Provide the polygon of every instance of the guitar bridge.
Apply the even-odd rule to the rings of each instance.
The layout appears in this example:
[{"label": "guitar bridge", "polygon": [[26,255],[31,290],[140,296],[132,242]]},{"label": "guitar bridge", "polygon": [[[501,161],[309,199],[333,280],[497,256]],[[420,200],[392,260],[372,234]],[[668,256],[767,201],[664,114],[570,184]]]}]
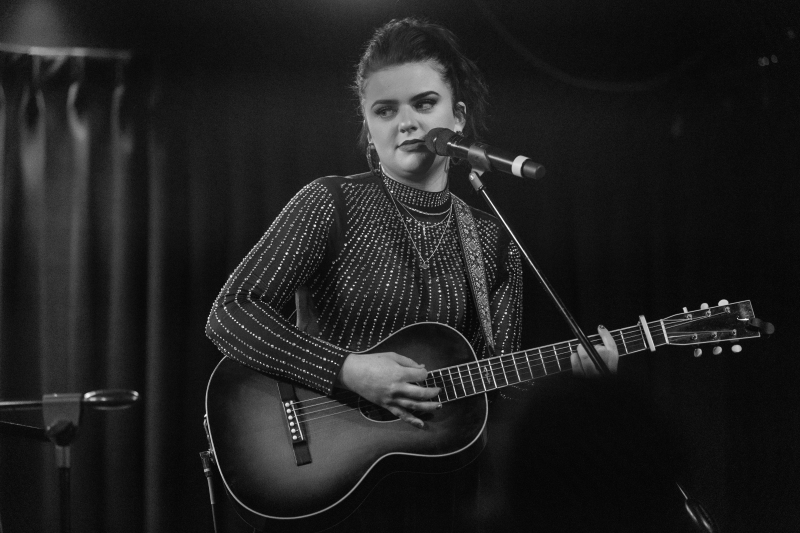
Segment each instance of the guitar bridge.
[{"label": "guitar bridge", "polygon": [[297,407],[298,399],[293,385],[279,381],[278,384],[287,430],[295,457],[297,466],[301,466],[312,462],[311,457],[306,438],[304,433],[302,424],[298,418]]}]

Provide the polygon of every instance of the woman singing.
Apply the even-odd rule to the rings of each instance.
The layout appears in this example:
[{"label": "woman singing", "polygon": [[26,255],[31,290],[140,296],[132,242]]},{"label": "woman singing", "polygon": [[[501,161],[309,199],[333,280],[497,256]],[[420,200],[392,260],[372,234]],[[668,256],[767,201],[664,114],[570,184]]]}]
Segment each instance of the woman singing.
[{"label": "woman singing", "polygon": [[[435,413],[441,406],[435,399],[441,389],[413,384],[424,380],[428,370],[412,358],[395,353],[360,353],[403,327],[420,322],[439,322],[453,327],[468,339],[479,356],[519,351],[522,304],[522,273],[519,253],[492,216],[469,207],[449,192],[448,177],[454,166],[447,158],[428,152],[423,141],[430,129],[445,128],[478,138],[483,132],[487,88],[475,64],[463,55],[453,34],[441,26],[409,18],[390,22],[376,31],[358,65],[355,84],[363,118],[362,139],[371,171],[353,176],[320,178],[304,187],[286,206],[225,284],[210,313],[206,333],[224,354],[255,369],[327,395],[336,387],[347,389],[390,411],[402,420],[424,430],[423,413]],[[342,528],[410,530],[412,524],[451,529],[474,503],[475,472],[468,468],[458,474],[387,479]],[[597,348],[613,369],[616,365],[616,351],[609,333],[601,328],[605,346]],[[474,274],[476,259],[463,251],[470,231],[479,245],[480,272]],[[298,324],[291,323],[278,311],[295,297],[298,303]],[[594,370],[584,355],[573,354],[573,367],[578,374]],[[471,276],[479,276],[486,290],[475,299]]]}]

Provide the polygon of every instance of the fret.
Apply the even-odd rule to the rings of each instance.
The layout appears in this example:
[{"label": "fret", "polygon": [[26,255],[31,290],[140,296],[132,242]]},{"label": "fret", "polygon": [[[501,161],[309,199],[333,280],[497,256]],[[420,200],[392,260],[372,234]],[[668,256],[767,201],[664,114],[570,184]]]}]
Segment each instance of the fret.
[{"label": "fret", "polygon": [[475,362],[476,368],[475,373],[473,376],[473,384],[480,384],[480,391],[476,385],[476,392],[486,392],[487,388],[483,380],[482,367],[481,363]]},{"label": "fret", "polygon": [[560,372],[561,366],[558,354],[560,350],[559,345],[556,345],[551,348],[552,353],[548,353],[547,356],[542,356],[542,372],[541,376],[536,376],[539,377],[544,376]]},{"label": "fret", "polygon": [[[560,358],[556,354],[555,361],[558,368],[558,372],[562,372],[562,368]],[[541,355],[541,350],[539,350],[540,352]]]},{"label": "fret", "polygon": [[458,373],[458,380],[461,386],[464,396],[468,396],[468,395],[464,381],[464,377],[462,373],[462,366],[464,365],[459,365],[455,367]]},{"label": "fret", "polygon": [[527,351],[526,351],[524,352],[523,353],[523,357],[524,355],[529,371],[529,375],[528,379],[530,380],[534,379],[534,374],[532,369],[529,355]]},{"label": "fret", "polygon": [[[493,370],[495,377],[495,382],[498,388],[503,387],[509,385],[505,370],[504,365],[502,358],[498,358],[496,367]],[[497,377],[502,377],[503,381],[499,381]],[[496,371],[499,369],[499,372]]]},{"label": "fret", "polygon": [[[434,374],[434,382],[441,390],[439,397],[440,397],[443,392],[445,396],[445,401],[450,401],[450,397],[448,396],[447,389],[445,385],[444,377],[441,369],[430,372],[433,374],[437,371],[439,375],[438,379]],[[441,398],[440,399],[441,402]]]},{"label": "fret", "polygon": [[[620,355],[625,355],[629,353],[630,353],[627,347],[627,345],[625,341],[625,336],[624,332],[620,329],[620,339],[622,343],[622,350],[620,351]],[[620,348],[618,345],[618,349]]]},{"label": "fret", "polygon": [[[464,386],[465,394],[469,396],[476,394],[478,392],[475,387],[474,377],[472,374],[472,370],[471,366],[475,363],[466,363],[468,364],[459,365],[459,373],[462,378],[462,385]],[[464,368],[464,372],[461,371],[462,366]]]},{"label": "fret", "polygon": [[481,365],[481,373],[482,381],[484,385],[484,391],[489,392],[487,391],[491,390],[498,388],[495,379],[494,373],[491,367],[490,361],[488,364]]},{"label": "fret", "polygon": [[481,371],[481,365],[479,362],[471,363],[471,365],[475,365],[470,370],[473,386],[476,393],[486,392],[486,389],[483,383]]},{"label": "fret", "polygon": [[511,361],[514,366],[514,368],[516,375],[517,379],[517,383],[519,383],[523,381],[519,373],[519,369],[517,365],[516,358],[512,355],[514,354],[509,354],[508,357]]},{"label": "fret", "polygon": [[455,381],[454,383],[452,372],[450,368],[447,368],[447,370],[449,378],[449,382],[450,388],[448,392],[452,391],[452,396],[453,394],[454,399],[458,399],[458,396]]}]

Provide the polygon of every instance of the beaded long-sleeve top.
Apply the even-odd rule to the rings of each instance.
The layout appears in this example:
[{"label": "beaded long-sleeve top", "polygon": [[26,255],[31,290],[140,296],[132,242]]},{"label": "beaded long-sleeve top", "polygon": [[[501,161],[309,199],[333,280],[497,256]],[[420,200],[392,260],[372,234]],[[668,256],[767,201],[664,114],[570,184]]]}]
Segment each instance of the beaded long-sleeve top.
[{"label": "beaded long-sleeve top", "polygon": [[[449,190],[433,193],[408,187],[385,176],[365,175],[318,178],[297,193],[231,275],[214,303],[207,324],[207,335],[224,354],[265,373],[329,394],[346,355],[367,349],[406,325],[426,321],[443,323],[455,328],[471,342],[477,354],[483,355],[485,344],[470,288]],[[484,261],[496,354],[519,350],[522,294],[522,276],[519,252],[489,214],[473,209]],[[301,287],[309,295],[319,319],[316,336],[302,331],[280,313]]]}]

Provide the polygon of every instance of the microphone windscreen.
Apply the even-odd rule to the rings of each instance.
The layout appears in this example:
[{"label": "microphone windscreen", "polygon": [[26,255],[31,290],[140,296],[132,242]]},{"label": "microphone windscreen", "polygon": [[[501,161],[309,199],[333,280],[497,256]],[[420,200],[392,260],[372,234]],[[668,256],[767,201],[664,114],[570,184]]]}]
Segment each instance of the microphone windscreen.
[{"label": "microphone windscreen", "polygon": [[456,133],[446,128],[434,128],[425,136],[425,144],[428,150],[438,155],[447,155],[447,144]]}]

